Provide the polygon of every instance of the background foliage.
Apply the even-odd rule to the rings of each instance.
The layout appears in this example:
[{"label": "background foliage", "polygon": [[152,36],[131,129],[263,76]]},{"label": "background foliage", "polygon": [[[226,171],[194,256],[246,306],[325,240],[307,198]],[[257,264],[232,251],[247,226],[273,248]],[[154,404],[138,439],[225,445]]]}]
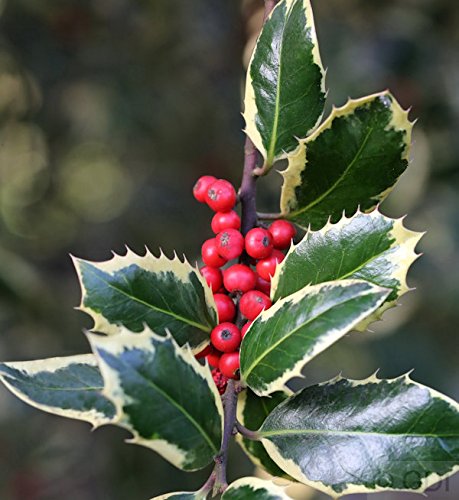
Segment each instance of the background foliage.
[{"label": "background foliage", "polygon": [[[194,259],[205,236],[208,212],[195,204],[190,191],[195,177],[208,172],[239,182],[242,161],[243,123],[240,113],[242,59],[247,60],[253,37],[261,24],[260,0],[240,2],[221,0],[131,2],[127,0],[65,1],[1,1],[0,71],[0,360],[11,360],[75,354],[89,349],[80,330],[91,321],[72,309],[79,301],[78,285],[68,253],[93,260],[109,259],[111,249],[122,253],[125,243],[140,253],[145,243],[153,250],[161,246],[169,255],[174,248]],[[414,161],[384,209],[392,217],[410,212],[406,225],[415,230],[429,229],[419,248],[426,254],[413,268],[411,283],[420,289],[402,299],[404,307],[388,312],[371,336],[352,335],[307,366],[308,383],[333,377],[341,367],[346,377],[363,378],[381,366],[381,376],[392,377],[415,367],[415,378],[457,399],[459,392],[457,325],[459,318],[459,221],[456,210],[459,193],[459,104],[457,90],[459,83],[459,4],[446,0],[399,0],[368,2],[361,0],[327,0],[314,3],[323,61],[328,70],[329,99],[340,106],[348,99],[390,87],[405,107],[413,105],[412,117],[420,118],[415,134]],[[84,424],[42,414],[0,391],[0,497],[9,500],[84,500],[146,498],[168,490],[172,482],[185,491],[199,485],[208,472],[191,476],[179,472],[146,449],[125,446],[119,439],[121,431],[107,428],[90,435]],[[272,176],[264,182],[262,208],[275,209],[278,184]],[[230,477],[253,471],[243,457],[230,467]],[[447,496],[444,484],[434,497]],[[452,478],[449,493],[459,486]]]}]

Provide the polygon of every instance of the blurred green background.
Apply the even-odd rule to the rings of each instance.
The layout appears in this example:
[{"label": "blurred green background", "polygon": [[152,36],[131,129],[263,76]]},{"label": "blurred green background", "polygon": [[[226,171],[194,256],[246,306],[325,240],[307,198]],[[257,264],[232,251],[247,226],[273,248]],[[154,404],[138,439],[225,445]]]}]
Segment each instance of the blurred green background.
[{"label": "blurred green background", "polygon": [[[244,125],[240,114],[243,66],[260,23],[262,0],[91,0],[0,0],[0,360],[22,360],[87,352],[88,346],[81,329],[92,325],[88,318],[72,309],[79,301],[79,288],[68,253],[94,260],[108,260],[112,250],[122,253],[126,244],[140,253],[147,244],[154,252],[161,246],[167,254],[174,249],[195,260],[202,240],[210,236],[210,212],[194,201],[190,192],[195,178],[206,172],[240,182]],[[390,88],[406,108],[412,106],[411,118],[418,118],[411,167],[383,210],[396,217],[409,213],[405,223],[412,229],[428,231],[419,248],[425,254],[414,266],[409,283],[418,288],[367,335],[353,334],[315,360],[305,371],[308,384],[340,373],[350,377],[365,377],[381,367],[381,376],[395,376],[415,368],[413,377],[457,398],[459,394],[459,265],[459,28],[459,2],[442,0],[314,0],[316,20],[332,103],[342,105],[347,99]],[[108,427],[91,434],[86,424],[68,421],[30,409],[0,387],[0,500],[141,500],[174,489],[192,489],[204,481],[207,471],[192,475],[179,472],[148,450],[122,443],[128,434]],[[276,211],[280,176],[273,174],[261,182],[260,203],[263,210]],[[234,448],[230,476],[253,473],[250,463]],[[431,494],[435,498],[459,498],[459,482],[452,480]],[[379,494],[374,499],[405,498],[392,494]],[[298,498],[324,498],[304,491]]]}]

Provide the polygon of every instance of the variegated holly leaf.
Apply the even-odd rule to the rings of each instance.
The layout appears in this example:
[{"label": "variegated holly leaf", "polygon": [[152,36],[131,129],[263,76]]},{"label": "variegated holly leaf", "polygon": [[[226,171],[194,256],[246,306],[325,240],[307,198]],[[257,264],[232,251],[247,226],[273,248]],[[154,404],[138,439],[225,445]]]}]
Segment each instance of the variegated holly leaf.
[{"label": "variegated holly leaf", "polygon": [[147,328],[142,333],[134,333],[122,328],[116,335],[106,336],[88,333],[88,337],[99,362],[100,369],[105,382],[104,393],[115,405],[117,413],[114,423],[129,430],[133,435],[131,442],[153,449],[178,468],[185,470],[194,470],[204,467],[211,462],[219,450],[222,433],[222,406],[220,397],[208,367],[200,365],[189,348],[180,348],[171,336],[160,337]]},{"label": "variegated holly leaf", "polygon": [[115,413],[115,406],[102,394],[103,382],[95,357],[91,354],[21,362],[0,363],[0,379],[9,390],[24,402],[38,409],[57,415],[89,422],[95,427],[109,423],[113,420]]},{"label": "variegated holly leaf", "polygon": [[380,307],[391,291],[361,280],[343,280],[307,287],[276,302],[269,310],[262,312],[252,324],[243,339],[240,352],[241,377],[258,396],[265,396],[282,389],[285,383],[294,376],[300,376],[304,365],[351,330]]},{"label": "variegated holly leaf", "polygon": [[274,161],[284,156],[298,146],[297,137],[305,137],[318,123],[323,113],[325,98],[324,73],[319,52],[312,9],[310,0],[282,0],[275,8],[266,22],[258,40],[248,68],[245,96],[245,112],[246,132],[264,157],[266,168],[271,167]]},{"label": "variegated holly leaf", "polygon": [[150,500],[201,500],[206,499],[207,495],[202,493],[198,491],[199,492],[175,492],[162,495],[153,498]]},{"label": "variegated holly leaf", "polygon": [[222,496],[222,500],[289,500],[290,498],[285,492],[283,488],[274,484],[273,482],[254,477],[245,477],[233,482],[227,489]]},{"label": "variegated holly leaf", "polygon": [[332,222],[338,221],[344,213],[351,216],[360,207],[362,211],[366,212],[372,209],[388,195],[399,177],[407,169],[411,139],[412,124],[408,118],[408,112],[404,112],[393,96],[388,91],[357,100],[351,100],[342,108],[334,108],[330,116],[307,139],[300,141],[299,147],[289,155],[288,168],[282,173],[284,180],[281,197],[281,211],[283,216],[305,228],[320,229],[330,218]]},{"label": "variegated holly leaf", "polygon": [[435,483],[459,470],[459,405],[447,397],[404,376],[393,380],[380,380],[375,376],[367,380],[357,381],[338,378],[329,382],[307,388],[282,403],[268,416],[259,432],[263,443],[271,457],[279,466],[297,480],[323,491],[335,497],[353,493],[367,493],[388,490],[403,490],[421,493]]},{"label": "variegated holly leaf", "polygon": [[[243,425],[249,429],[259,429],[266,418],[276,406],[286,399],[290,394],[286,391],[279,391],[272,394],[268,397],[258,397],[251,389],[246,389],[240,393],[238,400],[237,413],[238,421]],[[281,477],[290,477],[279,468],[268,455],[263,445],[258,441],[245,438],[240,434],[237,434],[236,439],[240,445],[255,465],[263,469],[271,475]]]},{"label": "variegated holly leaf", "polygon": [[165,335],[168,330],[180,345],[187,343],[195,350],[199,350],[209,343],[209,333],[217,322],[217,313],[212,293],[197,269],[193,267],[186,261],[182,262],[177,256],[171,260],[162,254],[157,258],[148,252],[142,257],[129,250],[124,257],[116,255],[109,261],[96,263],[78,259],[74,259],[82,290],[81,310],[89,314],[94,320],[94,330],[109,334],[118,331],[119,326],[123,326],[134,332],[142,332],[145,324],[159,335]]},{"label": "variegated holly leaf", "polygon": [[308,285],[313,285],[329,281],[344,279],[361,279],[392,290],[386,301],[378,311],[378,317],[385,310],[394,305],[397,299],[409,290],[406,279],[409,268],[418,256],[414,250],[423,233],[410,231],[404,227],[402,219],[396,220],[386,217],[377,210],[368,214],[359,212],[350,218],[343,217],[336,225],[329,223],[319,231],[308,231],[302,240],[296,245],[292,245],[284,261],[277,266],[275,275],[272,280],[271,295],[274,302],[293,293]]}]

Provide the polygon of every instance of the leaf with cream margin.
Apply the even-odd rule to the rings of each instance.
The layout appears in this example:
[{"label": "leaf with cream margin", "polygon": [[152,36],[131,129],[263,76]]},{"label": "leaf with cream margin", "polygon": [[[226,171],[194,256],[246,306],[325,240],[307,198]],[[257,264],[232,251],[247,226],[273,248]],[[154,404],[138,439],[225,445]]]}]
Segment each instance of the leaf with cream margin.
[{"label": "leaf with cream margin", "polygon": [[370,211],[388,196],[400,175],[404,172],[408,165],[413,123],[408,120],[408,111],[404,111],[393,96],[387,91],[356,100],[349,100],[347,104],[340,108],[334,108],[330,116],[308,137],[301,141],[297,149],[288,156],[288,168],[282,173],[284,181],[281,193],[281,210],[282,216],[305,228],[319,229],[325,225],[329,219],[333,222],[338,221],[344,213],[349,216],[356,212],[359,207],[364,212]]},{"label": "leaf with cream margin", "polygon": [[157,335],[147,328],[142,333],[133,333],[123,328],[115,335],[106,336],[88,333],[88,337],[99,364],[104,381],[104,395],[114,403],[117,411],[114,423],[132,432],[131,443],[142,445],[155,451],[178,468],[189,471],[200,469],[211,463],[219,450],[222,435],[223,417],[222,403],[208,366],[202,366],[194,357],[189,347],[181,348],[170,335],[163,337]]},{"label": "leaf with cream margin", "polygon": [[265,396],[282,389],[287,381],[296,376],[300,376],[303,366],[324,350],[340,339],[378,309],[390,294],[390,290],[362,280],[340,280],[307,287],[278,301],[268,310],[264,311],[254,320],[243,339],[240,351],[241,378],[258,396]]},{"label": "leaf with cream margin", "polygon": [[11,392],[24,402],[40,410],[60,416],[89,422],[95,427],[110,423],[115,415],[115,408],[111,401],[102,395],[103,381],[95,356],[91,354],[74,356],[53,358],[22,362],[12,362],[0,363],[0,379]]},{"label": "leaf with cream margin", "polygon": [[82,290],[82,296],[80,309],[89,314],[94,320],[93,330],[108,334],[118,332],[119,326],[123,326],[134,332],[142,332],[145,324],[159,335],[165,336],[168,330],[180,345],[189,344],[194,351],[198,351],[208,344],[210,332],[217,323],[217,312],[212,293],[198,270],[176,256],[172,260],[162,254],[158,257],[153,256],[148,250],[144,256],[139,256],[129,249],[124,256],[114,255],[110,261],[96,263],[78,259],[74,259]]},{"label": "leaf with cream margin", "polygon": [[245,477],[231,483],[222,496],[222,500],[289,500],[290,498],[285,492],[283,488],[269,481],[254,477]]},{"label": "leaf with cream margin", "polygon": [[385,302],[372,317],[365,320],[363,328],[381,316],[384,311],[396,304],[397,299],[410,290],[407,284],[407,274],[411,265],[419,257],[414,248],[424,234],[409,230],[403,226],[403,219],[391,219],[376,210],[366,215],[360,211],[350,218],[344,217],[336,224],[328,223],[323,229],[316,231],[309,230],[298,244],[292,245],[283,262],[278,265],[271,283],[271,298],[275,301],[294,293],[307,285],[315,285],[324,282],[345,279],[361,279],[392,290]]},{"label": "leaf with cream margin", "polygon": [[310,0],[283,0],[275,7],[266,21],[259,37],[248,68],[245,95],[245,112],[246,132],[265,159],[265,166],[269,169],[276,160],[283,157],[298,146],[298,137],[305,137],[319,122],[323,113],[326,93],[324,81],[325,75],[320,56]]},{"label": "leaf with cream margin", "polygon": [[306,388],[277,406],[265,421],[258,433],[271,458],[286,472],[299,481],[337,498],[347,494],[368,493],[395,490],[422,493],[429,487],[459,470],[459,405],[447,397],[427,387],[415,382],[407,375],[393,380],[379,379],[375,376],[362,381],[350,380],[339,377],[328,382]]}]

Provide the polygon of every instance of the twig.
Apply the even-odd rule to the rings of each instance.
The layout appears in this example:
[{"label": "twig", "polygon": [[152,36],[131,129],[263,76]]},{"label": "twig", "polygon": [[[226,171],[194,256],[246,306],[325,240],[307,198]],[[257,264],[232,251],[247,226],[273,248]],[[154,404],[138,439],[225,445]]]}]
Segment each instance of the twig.
[{"label": "twig", "polygon": [[257,212],[257,217],[258,219],[267,220],[275,220],[283,218],[281,213],[265,213]]}]

